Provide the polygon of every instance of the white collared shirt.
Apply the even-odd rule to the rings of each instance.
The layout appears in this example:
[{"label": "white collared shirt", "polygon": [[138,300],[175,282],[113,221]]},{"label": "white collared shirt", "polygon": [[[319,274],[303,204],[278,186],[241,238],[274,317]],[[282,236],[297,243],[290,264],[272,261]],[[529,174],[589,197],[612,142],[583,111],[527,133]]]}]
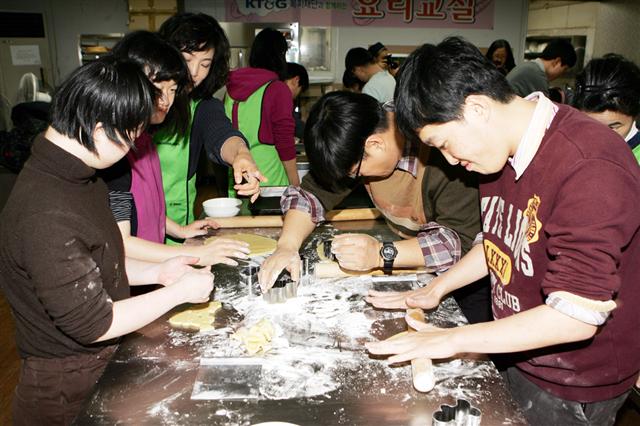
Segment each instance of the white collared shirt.
[{"label": "white collared shirt", "polygon": [[527,128],[519,143],[517,150],[513,157],[509,158],[509,163],[514,169],[516,173],[516,181],[520,178],[533,159],[538,150],[546,131],[550,126],[559,108],[541,92],[533,92],[525,98],[525,100],[538,102]]}]

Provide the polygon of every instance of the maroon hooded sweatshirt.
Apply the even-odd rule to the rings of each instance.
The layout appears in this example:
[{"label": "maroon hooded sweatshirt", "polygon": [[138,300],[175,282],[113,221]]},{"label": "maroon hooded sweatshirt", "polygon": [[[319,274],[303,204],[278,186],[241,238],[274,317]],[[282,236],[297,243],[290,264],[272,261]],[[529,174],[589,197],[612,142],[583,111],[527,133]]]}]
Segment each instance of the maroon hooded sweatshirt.
[{"label": "maroon hooded sweatshirt", "polygon": [[296,155],[294,138],[295,126],[293,115],[293,103],[292,94],[288,86],[283,82],[279,80],[277,74],[269,70],[249,67],[231,71],[227,85],[227,92],[235,101],[244,101],[267,82],[272,81],[264,93],[262,108],[262,118],[258,136],[261,143],[275,146],[281,161],[286,161],[294,159]]}]

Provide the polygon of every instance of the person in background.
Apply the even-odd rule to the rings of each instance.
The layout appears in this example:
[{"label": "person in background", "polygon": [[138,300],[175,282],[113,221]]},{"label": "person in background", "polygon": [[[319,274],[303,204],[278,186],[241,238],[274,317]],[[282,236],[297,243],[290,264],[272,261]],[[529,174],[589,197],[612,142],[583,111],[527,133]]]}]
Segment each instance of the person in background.
[{"label": "person in background", "polygon": [[[475,236],[481,229],[476,176],[448,164],[439,152],[415,141],[405,139],[397,130],[392,103],[381,105],[369,95],[338,91],[323,96],[314,106],[309,114],[304,141],[311,168],[310,173],[303,178],[301,187],[290,186],[282,196],[281,205],[285,218],[277,250],[262,265],[259,275],[261,286],[269,289],[283,268],[288,269],[296,280],[299,276],[299,250],[304,240],[323,219],[325,212],[334,208],[360,183],[364,184],[373,202],[385,217],[391,229],[402,237],[402,242],[384,242],[364,234],[345,234],[334,237],[332,248],[341,267],[358,271],[381,269],[426,267],[430,272],[444,272],[470,249]],[[486,280],[455,295],[470,322],[490,320],[489,286]],[[381,250],[383,246],[397,254],[385,263]]]},{"label": "person in background", "polygon": [[373,97],[381,103],[392,101],[396,84],[395,78],[378,64],[367,50],[361,47],[357,47],[348,50],[345,60],[345,69],[355,75],[355,77],[365,83],[362,89],[362,93],[367,94]]},{"label": "person in background", "polygon": [[563,75],[569,69],[575,65],[577,59],[575,50],[569,41],[562,39],[554,39],[549,42],[544,49],[539,57],[532,61],[525,62],[517,66],[506,75],[507,80],[515,92],[519,96],[524,97],[534,92],[542,92],[545,96],[549,96],[549,83]]},{"label": "person in background", "polygon": [[[191,79],[191,89],[189,93],[190,123],[184,132],[177,132],[172,126],[162,127],[152,136],[159,155],[168,217],[179,225],[184,226],[194,221],[194,205],[196,198],[196,174],[199,157],[204,146],[208,159],[217,164],[232,166],[233,172],[230,184],[241,195],[250,196],[253,202],[259,195],[259,183],[265,180],[252,157],[243,134],[234,129],[225,114],[221,101],[211,96],[226,83],[229,67],[229,42],[218,22],[211,16],[200,13],[184,13],[175,15],[162,24],[159,30],[160,36],[180,51],[187,64]],[[168,243],[177,244],[183,241],[167,238]]]},{"label": "person in background", "polygon": [[490,60],[503,75],[507,75],[515,66],[515,61],[511,47],[508,41],[503,39],[498,39],[493,42],[488,49],[485,56],[489,60]]},{"label": "person in background", "polygon": [[293,100],[296,105],[294,105],[293,114],[295,122],[295,137],[299,140],[303,140],[305,123],[302,119],[300,109],[299,102],[296,102],[300,95],[309,89],[309,77],[306,68],[300,64],[291,62],[287,62],[287,69],[286,76],[284,81],[291,91]]},{"label": "person in background", "polygon": [[179,255],[187,255],[198,258],[198,265],[207,266],[221,262],[233,265],[237,264],[231,257],[245,258],[248,251],[248,244],[226,239],[217,239],[209,245],[164,245],[165,233],[179,240],[206,234],[208,227],[215,228],[218,224],[209,219],[195,221],[185,226],[179,225],[167,217],[160,164],[156,148],[152,141],[152,130],[164,122],[178,132],[184,132],[189,120],[187,91],[190,79],[188,71],[180,52],[156,34],[146,31],[137,31],[128,34],[113,47],[112,54],[118,58],[133,61],[142,69],[157,89],[155,110],[150,119],[150,129],[143,132],[135,141],[136,150],[130,150],[125,157],[112,166],[98,173],[108,185],[111,208],[123,236],[126,255],[132,258],[154,262],[160,262]]},{"label": "person in background", "polygon": [[349,70],[345,70],[343,73],[342,80],[343,90],[351,91],[352,92],[361,93],[365,83],[360,80]]},{"label": "person in background", "polygon": [[[235,70],[230,73],[225,100],[225,112],[232,122],[235,129],[239,129],[248,139],[252,155],[268,182],[269,186],[299,185],[299,177],[297,172],[295,142],[294,138],[295,124],[292,113],[293,103],[291,91],[284,81],[287,75],[286,52],[288,48],[287,41],[282,33],[272,28],[264,28],[256,37],[250,50],[249,67]],[[229,187],[229,196],[234,196],[234,189]]]},{"label": "person in background", "polygon": [[372,354],[394,354],[389,361],[400,362],[416,358],[442,359],[462,353],[511,354],[512,365],[502,375],[530,425],[613,425],[617,412],[639,375],[640,319],[638,315],[640,267],[640,168],[629,150],[613,132],[571,107],[555,104],[539,93],[525,99],[518,97],[495,67],[469,42],[453,36],[436,46],[427,44],[413,52],[403,66],[398,85],[397,123],[405,135],[417,135],[424,143],[439,149],[450,163],[481,174],[480,197],[483,233],[476,238],[476,244],[460,261],[421,290],[395,293],[371,292],[367,300],[375,306],[389,309],[416,306],[431,310],[446,294],[490,274],[494,321],[446,329],[428,326],[407,317],[407,322],[419,332],[393,340],[366,344]]},{"label": "person in background", "polygon": [[378,65],[383,69],[388,71],[391,75],[395,77],[399,69],[399,65],[397,62],[393,61],[392,56],[388,49],[380,42],[376,42],[367,49]]},{"label": "person in background", "polygon": [[611,54],[603,57],[591,60],[583,70],[577,75],[573,100],[573,106],[612,129],[624,139],[632,150],[636,158],[640,163],[640,134],[637,128],[635,119],[640,113],[640,68],[634,63],[619,55]]},{"label": "person in background", "polygon": [[[118,346],[117,338],[147,325],[177,305],[207,301],[213,289],[213,275],[208,271],[190,267],[197,259],[182,256],[157,265],[125,258],[121,235],[109,207],[107,187],[102,180],[94,178],[96,170],[111,166],[127,153],[153,113],[156,90],[137,64],[117,60],[109,56],[77,68],[57,90],[52,101],[51,126],[34,141],[32,154],[20,174],[0,218],[0,286],[11,308],[15,320],[17,349],[22,360],[19,381],[15,391],[12,408],[14,425],[70,425]],[[130,298],[130,286],[159,282],[164,287],[141,296]]]}]

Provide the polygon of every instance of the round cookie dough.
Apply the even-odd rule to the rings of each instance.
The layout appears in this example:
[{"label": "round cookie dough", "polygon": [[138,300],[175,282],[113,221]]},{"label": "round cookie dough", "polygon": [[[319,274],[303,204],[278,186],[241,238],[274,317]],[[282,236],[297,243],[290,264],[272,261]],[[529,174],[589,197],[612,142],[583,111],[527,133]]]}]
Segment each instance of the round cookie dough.
[{"label": "round cookie dough", "polygon": [[271,238],[253,234],[241,233],[237,233],[239,234],[223,235],[209,238],[205,240],[205,244],[208,244],[212,242],[217,238],[225,238],[245,242],[249,244],[250,251],[249,256],[261,256],[273,253],[275,250],[277,245],[277,241]]}]

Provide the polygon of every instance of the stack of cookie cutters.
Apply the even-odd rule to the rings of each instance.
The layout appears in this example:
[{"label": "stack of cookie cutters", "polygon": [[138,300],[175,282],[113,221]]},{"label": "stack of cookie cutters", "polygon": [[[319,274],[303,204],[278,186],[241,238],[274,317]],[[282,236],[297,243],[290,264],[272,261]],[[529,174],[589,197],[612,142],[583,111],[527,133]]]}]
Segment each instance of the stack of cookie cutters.
[{"label": "stack of cookie cutters", "polygon": [[479,426],[481,421],[481,411],[475,407],[472,406],[470,402],[464,399],[458,399],[456,405],[452,406],[444,404],[440,406],[440,410],[434,412],[432,419],[432,426]]},{"label": "stack of cookie cutters", "polygon": [[272,304],[279,303],[283,303],[288,299],[295,298],[297,295],[297,291],[298,283],[292,280],[288,271],[283,270],[276,280],[273,287],[263,293],[263,299],[268,303]]}]

